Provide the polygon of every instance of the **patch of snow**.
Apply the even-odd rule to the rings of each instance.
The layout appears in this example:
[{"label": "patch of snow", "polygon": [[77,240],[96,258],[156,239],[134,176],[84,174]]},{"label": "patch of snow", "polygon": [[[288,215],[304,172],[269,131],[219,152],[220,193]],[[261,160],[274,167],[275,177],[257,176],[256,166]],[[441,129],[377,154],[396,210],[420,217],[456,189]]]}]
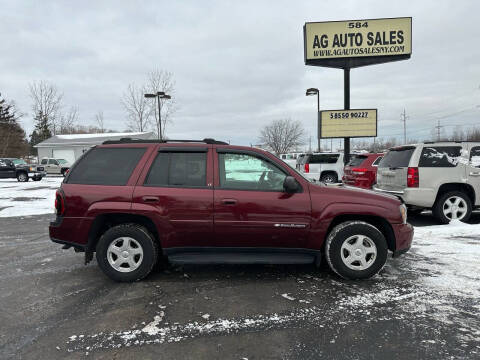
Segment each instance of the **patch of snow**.
[{"label": "patch of snow", "polygon": [[106,133],[84,134],[76,134],[60,135],[56,135],[57,138],[62,139],[84,139],[88,138],[109,137],[132,137],[147,134],[144,132],[134,132],[130,133]]},{"label": "patch of snow", "polygon": [[288,293],[283,293],[285,294],[281,294],[282,297],[288,300],[293,301],[295,300],[295,298],[290,296]]},{"label": "patch of snow", "polygon": [[164,315],[164,313],[162,310],[159,315],[155,315],[153,321],[146,325],[142,330],[143,332],[148,334],[151,335],[157,335],[161,330],[158,326],[163,319]]},{"label": "patch of snow", "polygon": [[63,180],[63,177],[45,177],[38,181],[19,182],[15,179],[0,179],[0,217],[7,217],[24,216],[54,213],[54,209],[55,193]]}]

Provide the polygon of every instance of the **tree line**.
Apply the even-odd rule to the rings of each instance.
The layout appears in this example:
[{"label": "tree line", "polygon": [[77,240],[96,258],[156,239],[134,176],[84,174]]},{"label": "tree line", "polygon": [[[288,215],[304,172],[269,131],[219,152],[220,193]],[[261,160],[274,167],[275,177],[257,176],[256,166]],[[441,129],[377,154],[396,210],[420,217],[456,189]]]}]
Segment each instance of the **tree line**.
[{"label": "tree line", "polygon": [[[31,107],[34,126],[32,133],[27,136],[19,121],[27,115],[19,111],[13,100],[8,100],[0,95],[0,157],[22,157],[29,154],[36,155],[35,145],[55,135],[70,134],[83,134],[116,132],[112,129],[107,129],[103,110],[96,111],[90,125],[84,125],[80,119],[78,106],[69,106],[66,111],[63,101],[63,94],[56,85],[47,81],[42,80],[29,83],[29,96],[31,100]],[[120,102],[125,112],[125,127],[124,132],[137,132],[152,131],[158,134],[165,134],[165,130],[168,124],[172,122],[172,116],[176,109],[175,86],[174,76],[171,72],[160,70],[154,70],[148,73],[146,83],[140,86],[133,83],[129,84],[121,97]],[[144,98],[146,93],[156,93],[160,91],[170,94],[170,99],[160,99],[160,115],[157,102]]]}]

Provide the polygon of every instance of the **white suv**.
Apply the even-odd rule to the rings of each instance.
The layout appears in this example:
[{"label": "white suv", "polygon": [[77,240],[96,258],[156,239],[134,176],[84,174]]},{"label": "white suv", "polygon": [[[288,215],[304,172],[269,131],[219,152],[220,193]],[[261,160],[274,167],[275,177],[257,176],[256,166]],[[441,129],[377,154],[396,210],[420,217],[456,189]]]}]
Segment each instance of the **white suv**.
[{"label": "white suv", "polygon": [[390,149],[379,164],[377,174],[377,184],[372,188],[376,191],[389,193],[399,196],[407,205],[410,211],[419,212],[425,209],[432,209],[433,214],[443,223],[447,223],[454,219],[464,221],[468,220],[473,209],[480,206],[480,142],[432,142],[398,147]]},{"label": "white suv", "polygon": [[321,181],[327,183],[337,183],[341,179],[344,173],[344,153],[313,153],[311,154],[307,154],[301,159],[301,163],[299,165],[299,169],[305,177],[313,181]]}]

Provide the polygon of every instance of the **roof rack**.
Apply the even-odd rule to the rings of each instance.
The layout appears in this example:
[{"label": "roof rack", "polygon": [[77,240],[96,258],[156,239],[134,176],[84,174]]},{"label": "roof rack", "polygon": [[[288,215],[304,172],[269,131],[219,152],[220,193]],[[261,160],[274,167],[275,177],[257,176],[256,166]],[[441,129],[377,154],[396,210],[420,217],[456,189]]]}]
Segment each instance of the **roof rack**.
[{"label": "roof rack", "polygon": [[108,140],[103,142],[103,144],[116,144],[139,143],[171,143],[175,142],[180,143],[201,143],[219,145],[230,145],[226,142],[220,141],[210,138],[206,138],[202,140],[182,140],[170,139],[166,140],[144,139],[126,138],[122,138],[119,140]]}]

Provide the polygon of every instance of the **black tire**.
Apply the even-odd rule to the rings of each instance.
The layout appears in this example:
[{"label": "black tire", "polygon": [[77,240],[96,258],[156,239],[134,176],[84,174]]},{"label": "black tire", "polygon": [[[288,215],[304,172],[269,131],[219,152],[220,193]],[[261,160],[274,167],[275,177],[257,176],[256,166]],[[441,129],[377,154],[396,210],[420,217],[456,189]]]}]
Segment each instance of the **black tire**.
[{"label": "black tire", "polygon": [[448,224],[452,219],[445,215],[444,209],[447,205],[447,201],[452,198],[459,198],[463,199],[464,207],[466,211],[465,215],[458,220],[464,222],[468,221],[471,215],[472,211],[472,206],[470,198],[464,193],[460,191],[451,191],[441,195],[437,200],[434,205],[432,209],[433,214],[440,222],[444,224]]},{"label": "black tire", "polygon": [[[152,270],[157,263],[158,255],[158,244],[145,227],[134,223],[128,223],[115,226],[106,231],[101,237],[96,247],[96,255],[97,261],[100,267],[105,274],[114,281],[123,282],[132,282],[140,280],[147,276]],[[111,243],[122,237],[128,237],[133,239],[141,246],[143,253],[143,257],[137,268],[128,272],[122,272],[115,269],[110,263],[108,257],[108,249]]]},{"label": "black tire", "polygon": [[39,177],[35,177],[37,178],[33,178],[33,181],[39,181],[43,178]]},{"label": "black tire", "polygon": [[28,182],[29,179],[28,174],[24,172],[21,172],[17,174],[17,181],[20,182]]},{"label": "black tire", "polygon": [[64,178],[66,175],[65,176],[66,173],[66,169],[62,169],[61,172],[61,174]]},{"label": "black tire", "polygon": [[[384,236],[377,228],[370,224],[362,221],[347,221],[334,227],[327,237],[325,248],[325,256],[330,267],[336,274],[345,279],[355,280],[356,279],[367,279],[378,273],[384,266],[386,262],[388,253],[388,249],[386,240]],[[366,255],[367,262],[371,262],[366,269],[353,269],[347,266],[342,259],[342,252],[347,251],[342,249],[343,244],[351,237],[356,235],[362,235],[367,237],[368,245],[375,245],[376,252],[376,256],[370,255]],[[356,265],[352,263],[351,266],[355,267]]]},{"label": "black tire", "polygon": [[322,174],[320,181],[326,183],[337,183],[338,181],[338,177],[336,173],[330,172],[328,173]]}]

